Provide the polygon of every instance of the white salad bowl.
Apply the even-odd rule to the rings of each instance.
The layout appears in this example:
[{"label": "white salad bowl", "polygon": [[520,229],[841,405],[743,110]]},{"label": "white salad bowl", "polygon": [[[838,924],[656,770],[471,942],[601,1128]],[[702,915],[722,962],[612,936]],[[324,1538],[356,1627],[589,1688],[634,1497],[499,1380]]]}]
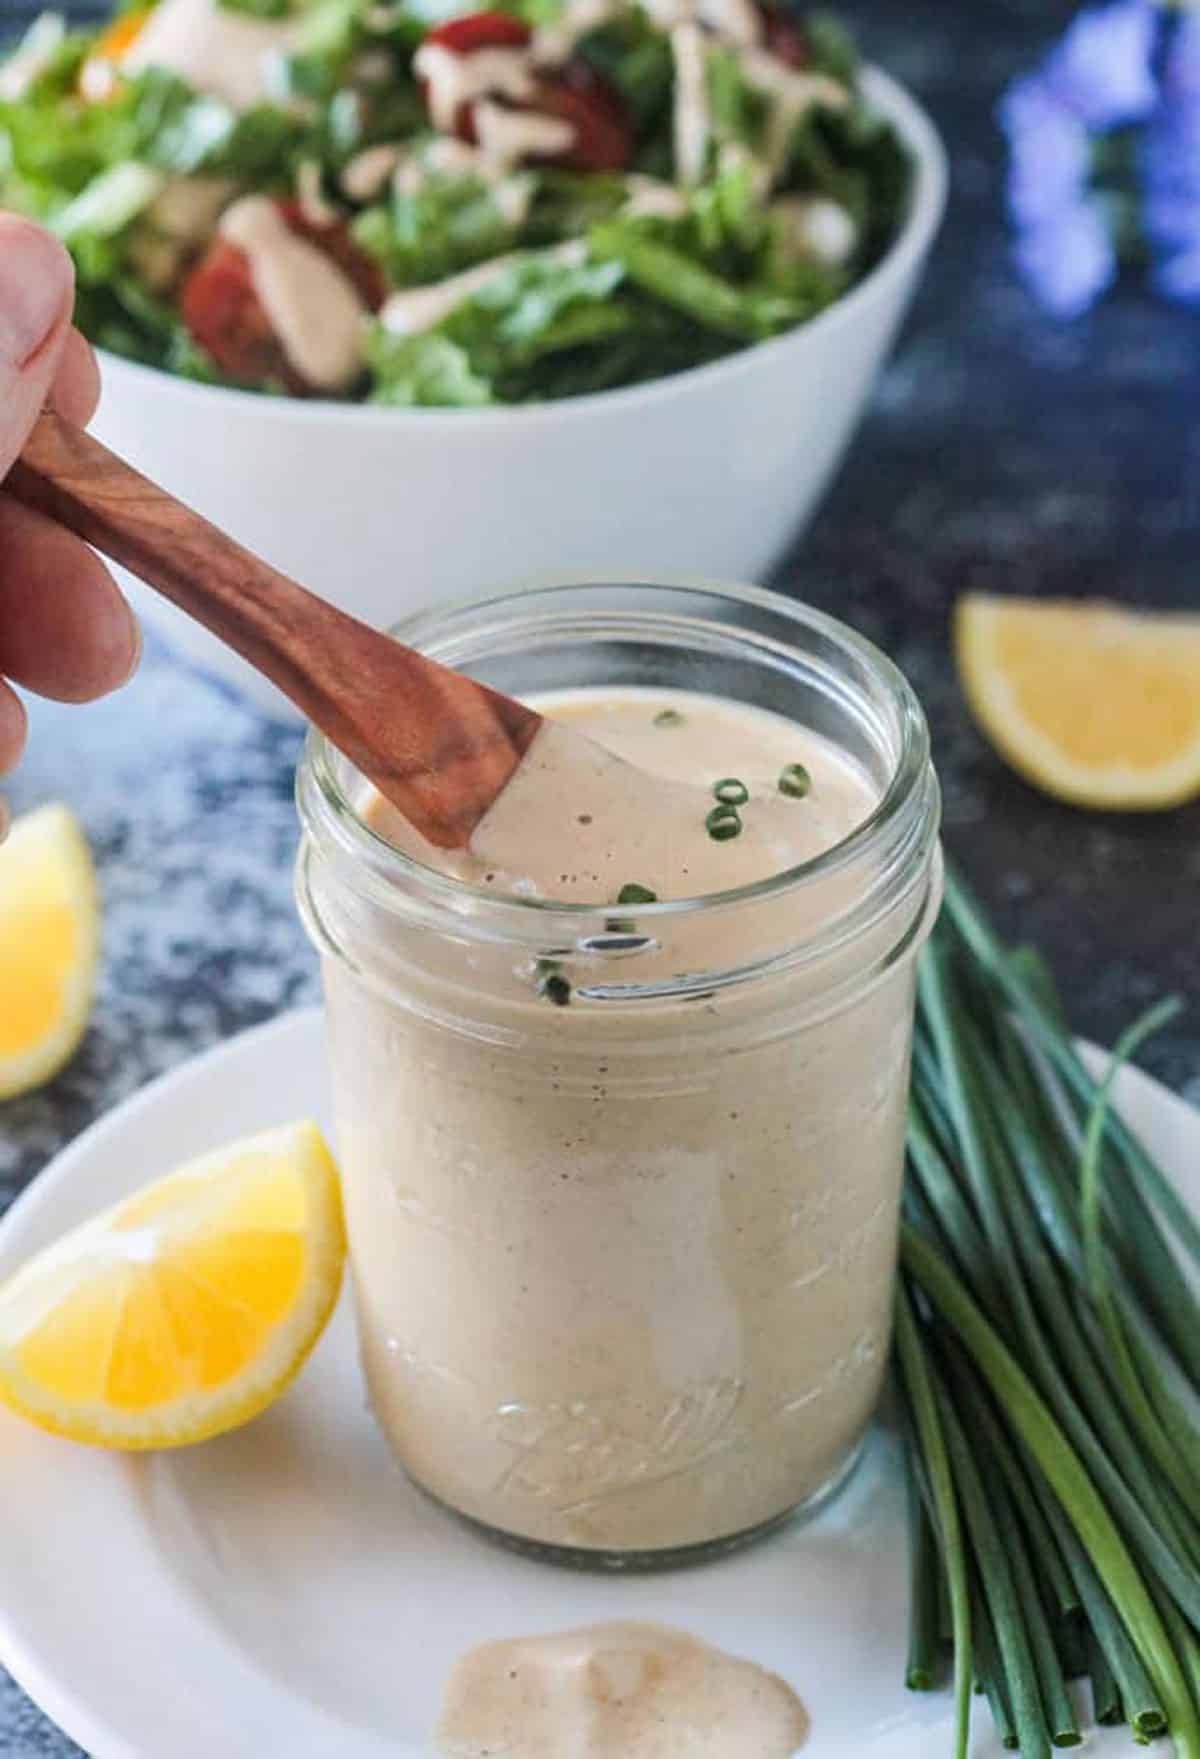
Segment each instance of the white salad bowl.
[{"label": "white salad bowl", "polygon": [[[916,283],[944,207],[948,171],[940,139],[926,114],[898,84],[874,68],[864,75],[865,96],[895,126],[914,157],[915,181],[909,212],[897,239],[871,273],[810,323],[712,364],[644,385],[556,402],[507,408],[404,409],[280,398],[199,385],[104,354],[104,393],[94,430],[115,450],[284,571],[373,624],[382,625],[439,602],[568,575],[693,574],[748,581],[758,579],[810,516],[846,447]],[[139,608],[186,655],[243,687],[260,706],[279,711],[284,700],[235,656],[164,601],[130,581]]]}]

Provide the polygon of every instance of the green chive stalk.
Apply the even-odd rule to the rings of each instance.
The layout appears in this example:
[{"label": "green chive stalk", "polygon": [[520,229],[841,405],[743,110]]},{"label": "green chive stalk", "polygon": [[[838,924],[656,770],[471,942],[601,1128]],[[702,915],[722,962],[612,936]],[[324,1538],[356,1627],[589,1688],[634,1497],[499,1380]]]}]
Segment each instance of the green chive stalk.
[{"label": "green chive stalk", "polygon": [[943,1564],[948,1578],[953,1626],[955,1723],[954,1759],[968,1759],[972,1670],[972,1630],[967,1570],[958,1500],[937,1395],[913,1310],[902,1284],[896,1295],[896,1344],[914,1426],[925,1462],[936,1516]]},{"label": "green chive stalk", "polygon": [[935,1031],[952,1065],[947,1074],[957,1130],[962,1126],[961,1159],[966,1190],[986,1192],[988,1244],[1003,1267],[1004,1301],[990,1299],[996,1275],[976,1288],[979,1300],[992,1323],[1008,1334],[1014,1326],[1039,1389],[1059,1413],[1095,1481],[1140,1554],[1200,1629],[1200,1570],[1195,1565],[1191,1521],[1154,1474],[1112,1393],[1058,1279],[1007,1152],[1013,1108],[992,1087],[995,1078],[978,1046],[976,1028],[962,998],[944,945],[938,945],[936,962],[922,992],[922,1001],[935,1012]]},{"label": "green chive stalk", "polygon": [[1080,1611],[1081,1603],[1052,1528],[1036,1498],[1030,1477],[985,1394],[963,1361],[960,1354],[954,1363],[955,1383],[968,1414],[972,1429],[982,1436],[989,1459],[1001,1476],[1010,1498],[1026,1531],[1033,1554],[1039,1562],[1046,1581],[1047,1600],[1063,1620]]},{"label": "green chive stalk", "polygon": [[1070,1443],[1024,1371],[953,1272],[917,1230],[905,1223],[902,1228],[902,1260],[906,1269],[969,1352],[1016,1431],[1063,1506],[1124,1623],[1165,1710],[1179,1759],[1200,1759],[1200,1712],[1154,1601],[1109,1512]]},{"label": "green chive stalk", "polygon": [[1016,1750],[1019,1745],[1008,1689],[998,1651],[995,1635],[983,1596],[977,1586],[972,1596],[971,1611],[973,1627],[977,1635],[977,1667],[979,1686],[986,1696],[1000,1743],[1006,1750]]},{"label": "green chive stalk", "polygon": [[933,1384],[951,1463],[991,1620],[1008,1689],[1022,1759],[1049,1759],[1050,1735],[1045,1721],[1033,1648],[1005,1540],[996,1519],[995,1507],[950,1397],[940,1379],[934,1377]]},{"label": "green chive stalk", "polygon": [[[1094,1104],[1098,1085],[1089,1073],[1059,1019],[1022,980],[1020,972],[988,926],[957,875],[946,874],[945,897],[947,915],[980,964],[988,970],[1073,1093],[1087,1106]],[[1200,1263],[1200,1224],[1165,1173],[1117,1113],[1109,1116],[1106,1127],[1127,1165],[1191,1257]]]},{"label": "green chive stalk", "polygon": [[1095,1636],[1089,1632],[1087,1640],[1088,1658],[1088,1671],[1091,1683],[1093,1702],[1093,1716],[1100,1726],[1113,1726],[1121,1724],[1125,1719],[1119,1692],[1111,1670]]},{"label": "green chive stalk", "polygon": [[1109,1264],[1102,1233],[1100,1203],[1103,1145],[1113,1086],[1118,1073],[1147,1037],[1177,1014],[1180,1004],[1173,997],[1159,1004],[1131,1026],[1119,1039],[1102,1082],[1097,1090],[1088,1123],[1080,1169],[1081,1215],[1088,1288],[1107,1344],[1114,1377],[1137,1428],[1151,1454],[1187,1509],[1200,1508],[1200,1472],[1185,1450],[1190,1437],[1187,1424],[1171,1438],[1147,1396],[1109,1274]]},{"label": "green chive stalk", "polygon": [[909,1443],[907,1480],[911,1567],[910,1590],[910,1633],[906,1683],[909,1690],[928,1691],[934,1688],[941,1672],[939,1617],[939,1581],[942,1574],[940,1554],[931,1521],[921,1494],[912,1444]]},{"label": "green chive stalk", "polygon": [[[1089,1676],[1097,1721],[1127,1721],[1138,1743],[1170,1733],[1177,1759],[1200,1759],[1200,1296],[1188,1279],[1179,1252],[1200,1258],[1200,1227],[1168,1179],[1110,1104],[1116,1074],[1152,1029],[1171,1017],[1177,1004],[1163,1003],[1123,1036],[1105,1076],[1095,1080],[1076,1051],[1046,964],[1032,948],[1006,949],[958,880],[949,875],[945,910],[919,964],[896,1346],[899,1382],[910,1394],[922,1363],[960,1521],[959,1535],[979,1689],[986,1690],[1000,1739],[1031,1758],[1081,1738],[1066,1681]],[[941,1541],[924,1430],[912,1424],[909,1479],[924,1499],[925,1528],[914,1512],[914,1657],[928,1654],[937,1590],[939,1655],[954,1632],[949,1577],[931,1563],[929,1529]]]}]

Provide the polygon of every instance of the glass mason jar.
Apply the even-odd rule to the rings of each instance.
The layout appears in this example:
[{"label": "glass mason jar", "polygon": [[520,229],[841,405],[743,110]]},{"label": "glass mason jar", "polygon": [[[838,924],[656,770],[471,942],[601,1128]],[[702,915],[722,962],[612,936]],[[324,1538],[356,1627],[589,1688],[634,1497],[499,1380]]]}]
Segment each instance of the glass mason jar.
[{"label": "glass mason jar", "polygon": [[[360,1348],[372,1407],[403,1468],[427,1493],[496,1535],[565,1561],[641,1566],[724,1548],[827,1496],[852,1470],[879,1392],[888,1354],[917,954],[940,900],[939,801],[923,715],[909,685],[882,654],[837,621],[765,591],[702,584],[559,585],[421,615],[395,631],[405,642],[518,697],[585,688],[684,690],[770,709],[831,740],[873,780],[879,804],[836,848],[770,879],[702,899],[608,908],[491,894],[400,853],[364,819],[365,783],[329,743],[311,733],[299,778],[299,907],[322,959]],[[572,984],[570,1006],[553,1006],[536,979],[548,960]]]}]

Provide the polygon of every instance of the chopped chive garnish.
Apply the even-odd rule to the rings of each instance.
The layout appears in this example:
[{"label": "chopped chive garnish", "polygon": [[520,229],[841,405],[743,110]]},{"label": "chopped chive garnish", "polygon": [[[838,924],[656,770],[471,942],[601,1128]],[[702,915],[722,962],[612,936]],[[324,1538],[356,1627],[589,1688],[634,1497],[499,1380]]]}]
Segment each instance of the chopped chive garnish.
[{"label": "chopped chive garnish", "polygon": [[720,803],[737,807],[745,804],[749,798],[749,791],[744,782],[734,777],[726,777],[714,783],[712,789],[713,796]]},{"label": "chopped chive garnish", "polygon": [[540,959],[535,963],[537,993],[556,1006],[566,1006],[570,1002],[572,990],[571,983],[563,974],[557,961],[546,959]]},{"label": "chopped chive garnish", "polygon": [[708,814],[705,820],[705,826],[709,836],[715,840],[721,841],[736,838],[741,832],[743,827],[741,818],[736,806],[731,804],[721,803],[714,807]]},{"label": "chopped chive garnish", "polygon": [[657,713],[653,718],[653,725],[662,728],[672,728],[682,725],[685,717],[678,711],[672,708],[665,708]]},{"label": "chopped chive garnish", "polygon": [[622,886],[618,895],[617,902],[623,905],[650,904],[658,901],[658,896],[655,891],[636,882],[629,882]]},{"label": "chopped chive garnish", "polygon": [[780,792],[791,798],[803,798],[810,792],[813,780],[805,767],[797,762],[785,766],[779,776],[777,785]]}]

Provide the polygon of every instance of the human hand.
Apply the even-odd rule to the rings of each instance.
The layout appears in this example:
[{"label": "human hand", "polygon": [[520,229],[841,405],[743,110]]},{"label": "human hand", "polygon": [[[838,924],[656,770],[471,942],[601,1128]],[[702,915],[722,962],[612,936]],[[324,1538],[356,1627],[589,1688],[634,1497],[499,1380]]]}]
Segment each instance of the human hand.
[{"label": "human hand", "polygon": [[[9,681],[56,700],[78,702],[102,695],[126,682],[136,666],[141,644],[136,621],[104,565],[83,542],[6,494],[0,486],[0,774],[13,766],[24,744],[26,713]],[[74,270],[62,246],[39,227],[12,215],[0,214],[0,485],[19,454],[41,408],[49,402],[70,422],[87,423],[100,394],[98,369],[90,348],[71,324]],[[7,817],[0,800],[0,837]]]}]

